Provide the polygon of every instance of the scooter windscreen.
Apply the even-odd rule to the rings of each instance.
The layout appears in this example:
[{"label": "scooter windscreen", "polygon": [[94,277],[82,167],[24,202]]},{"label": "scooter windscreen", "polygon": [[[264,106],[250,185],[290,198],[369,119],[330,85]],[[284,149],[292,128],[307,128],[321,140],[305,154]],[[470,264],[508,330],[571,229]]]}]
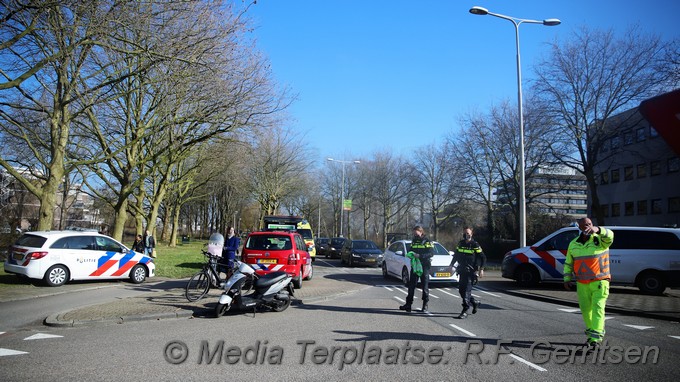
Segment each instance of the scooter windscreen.
[{"label": "scooter windscreen", "polygon": [[218,233],[214,233],[210,236],[207,248],[207,252],[214,256],[222,256],[223,249],[224,245],[224,236]]}]

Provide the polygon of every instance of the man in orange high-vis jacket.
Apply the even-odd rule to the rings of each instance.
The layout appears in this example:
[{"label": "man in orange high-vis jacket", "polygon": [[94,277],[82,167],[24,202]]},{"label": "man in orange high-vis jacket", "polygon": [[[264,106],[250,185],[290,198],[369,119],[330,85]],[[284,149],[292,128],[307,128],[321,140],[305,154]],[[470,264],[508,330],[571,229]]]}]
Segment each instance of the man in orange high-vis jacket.
[{"label": "man in orange high-vis jacket", "polygon": [[567,290],[571,290],[572,280],[577,282],[577,291],[579,306],[586,326],[587,346],[594,347],[603,341],[605,331],[605,311],[606,301],[609,294],[609,286],[611,278],[609,266],[609,248],[613,242],[614,236],[613,231],[600,227],[594,226],[589,218],[583,218],[578,220],[580,235],[571,242],[568,248],[564,265],[564,285]]}]

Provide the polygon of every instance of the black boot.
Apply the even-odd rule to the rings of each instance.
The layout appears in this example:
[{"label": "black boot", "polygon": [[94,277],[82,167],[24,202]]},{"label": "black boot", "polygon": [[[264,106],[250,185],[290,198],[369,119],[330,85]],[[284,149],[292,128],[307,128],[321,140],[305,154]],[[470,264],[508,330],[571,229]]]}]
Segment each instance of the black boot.
[{"label": "black boot", "polygon": [[462,311],[457,317],[459,319],[463,319],[467,318],[468,315],[466,310]]},{"label": "black boot", "polygon": [[400,311],[401,310],[405,310],[407,312],[411,312],[411,305],[409,304],[406,304],[399,306]]},{"label": "black boot", "polygon": [[472,314],[476,314],[477,310],[481,303],[479,300],[474,300],[472,304],[473,305]]},{"label": "black boot", "polygon": [[425,313],[429,313],[428,307],[428,303],[426,302],[424,302],[422,308],[421,307],[420,312]]}]

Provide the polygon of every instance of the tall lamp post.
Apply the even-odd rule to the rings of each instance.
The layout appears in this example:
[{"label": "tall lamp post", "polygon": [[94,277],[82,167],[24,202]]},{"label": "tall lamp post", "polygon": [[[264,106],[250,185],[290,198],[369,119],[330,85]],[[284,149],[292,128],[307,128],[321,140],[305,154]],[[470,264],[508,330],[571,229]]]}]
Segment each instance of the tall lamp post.
[{"label": "tall lamp post", "polygon": [[519,25],[523,23],[541,24],[547,26],[556,26],[562,22],[558,19],[546,19],[542,21],[536,20],[514,18],[510,16],[489,12],[486,8],[475,6],[468,11],[476,15],[491,15],[512,22],[515,28],[516,42],[517,81],[518,89],[518,103],[520,146],[519,158],[520,178],[519,213],[520,237],[520,247],[526,246],[526,208],[525,185],[525,169],[524,146],[524,128],[522,98],[521,71],[520,57],[519,30]]},{"label": "tall lamp post", "polygon": [[342,164],[342,173],[341,190],[340,213],[340,231],[339,236],[342,237],[343,233],[343,211],[344,199],[345,177],[345,165],[349,163],[353,164],[357,164],[362,163],[358,160],[351,161],[339,160],[328,157],[327,160],[331,162],[338,162]]}]

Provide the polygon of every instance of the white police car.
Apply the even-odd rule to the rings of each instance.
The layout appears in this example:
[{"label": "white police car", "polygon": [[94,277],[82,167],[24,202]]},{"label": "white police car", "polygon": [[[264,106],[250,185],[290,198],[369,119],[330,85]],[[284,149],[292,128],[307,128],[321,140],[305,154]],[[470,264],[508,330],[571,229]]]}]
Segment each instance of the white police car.
[{"label": "white police car", "polygon": [[116,279],[129,278],[134,284],[142,283],[146,278],[155,276],[155,265],[153,259],[143,254],[133,251],[110,237],[94,232],[62,231],[38,231],[24,233],[9,249],[7,258],[4,263],[4,271],[33,279],[43,279],[48,286],[60,286],[68,281],[73,280]]}]

